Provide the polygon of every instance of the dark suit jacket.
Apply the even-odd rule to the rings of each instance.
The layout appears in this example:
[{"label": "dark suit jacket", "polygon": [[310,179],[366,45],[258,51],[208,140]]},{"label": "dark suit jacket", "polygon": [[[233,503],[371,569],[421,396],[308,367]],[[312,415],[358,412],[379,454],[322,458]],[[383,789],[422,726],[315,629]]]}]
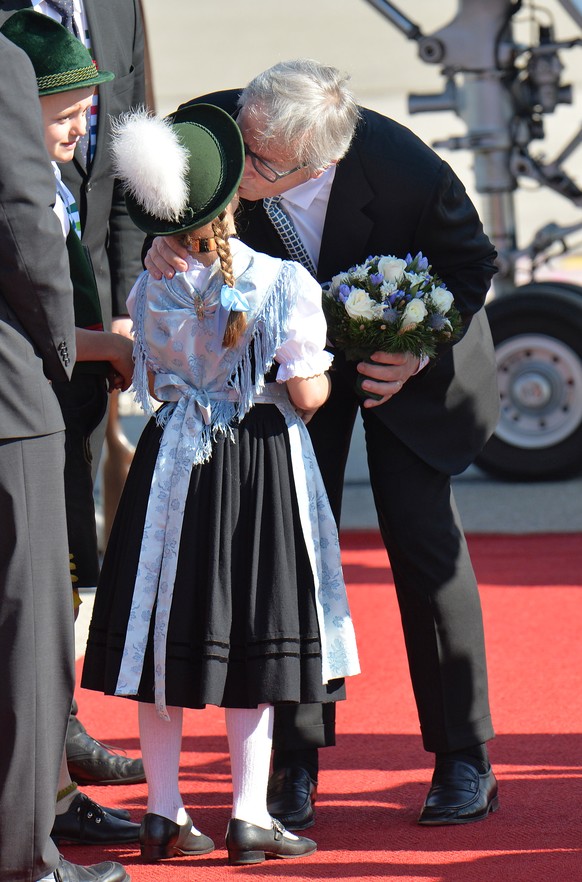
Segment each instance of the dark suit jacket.
[{"label": "dark suit jacket", "polygon": [[[111,316],[127,315],[126,298],[142,267],[140,257],[143,235],[128,218],[121,188],[112,175],[112,161],[109,147],[111,119],[132,108],[145,104],[144,51],[144,33],[139,0],[82,0],[88,22],[93,54],[99,67],[115,73],[115,80],[100,87],[96,152],[88,172],[79,156],[61,166],[63,180],[76,198],[80,212],[84,244],[88,247],[95,272],[105,325],[109,327]],[[0,0],[0,26],[15,10],[30,6],[28,0]]]},{"label": "dark suit jacket", "polygon": [[[332,187],[321,244],[317,278],[322,282],[372,255],[391,254],[400,257],[422,251],[451,291],[467,325],[463,338],[452,346],[443,347],[436,361],[412,379],[388,402],[372,411],[392,431],[415,453],[439,470],[452,474],[463,471],[474,459],[496,427],[499,406],[494,351],[483,306],[495,268],[495,250],[485,234],[476,211],[463,186],[450,167],[407,128],[375,112],[362,108],[356,135],[347,155],[339,162]],[[287,255],[261,204],[242,201],[236,224],[241,238],[253,248],[282,258]],[[233,89],[194,99],[217,104],[232,113],[239,93]],[[334,365],[337,371],[356,372],[337,354]]]},{"label": "dark suit jacket", "polygon": [[73,298],[69,277],[68,262],[61,227],[52,209],[55,199],[55,179],[45,151],[40,107],[30,101],[37,88],[33,70],[27,57],[0,34],[0,120],[0,297],[0,438],[5,439],[50,434],[64,429],[60,407],[49,382],[67,380],[71,373],[75,357]]}]

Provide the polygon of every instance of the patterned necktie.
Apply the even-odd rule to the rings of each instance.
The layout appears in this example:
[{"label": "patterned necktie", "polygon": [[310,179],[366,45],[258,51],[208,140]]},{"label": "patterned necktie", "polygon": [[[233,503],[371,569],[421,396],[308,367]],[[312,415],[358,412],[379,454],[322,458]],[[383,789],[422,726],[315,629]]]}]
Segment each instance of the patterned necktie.
[{"label": "patterned necktie", "polygon": [[60,14],[61,18],[61,22],[63,26],[78,38],[79,38],[79,33],[74,20],[74,5],[73,0],[44,0],[48,5]]},{"label": "patterned necktie", "polygon": [[263,199],[263,206],[270,220],[282,241],[290,257],[302,264],[315,278],[316,269],[290,217],[280,205],[281,195]]}]

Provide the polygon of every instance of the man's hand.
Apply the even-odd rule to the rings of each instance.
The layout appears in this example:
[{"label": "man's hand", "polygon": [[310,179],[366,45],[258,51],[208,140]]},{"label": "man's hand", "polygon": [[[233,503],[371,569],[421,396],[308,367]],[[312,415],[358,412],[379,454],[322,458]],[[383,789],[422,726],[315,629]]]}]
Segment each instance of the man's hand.
[{"label": "man's hand", "polygon": [[173,278],[176,272],[185,272],[188,268],[187,259],[188,251],[180,242],[178,238],[173,236],[155,237],[144,259],[145,267],[153,278],[159,280],[164,276],[169,279]]},{"label": "man's hand", "polygon": [[371,361],[375,363],[365,362],[359,362],[357,366],[358,372],[366,377],[362,384],[363,391],[382,396],[379,400],[370,398],[365,400],[363,404],[364,408],[373,408],[383,404],[400,391],[409,378],[417,372],[420,362],[420,358],[409,353],[388,353],[378,351],[371,356]]}]

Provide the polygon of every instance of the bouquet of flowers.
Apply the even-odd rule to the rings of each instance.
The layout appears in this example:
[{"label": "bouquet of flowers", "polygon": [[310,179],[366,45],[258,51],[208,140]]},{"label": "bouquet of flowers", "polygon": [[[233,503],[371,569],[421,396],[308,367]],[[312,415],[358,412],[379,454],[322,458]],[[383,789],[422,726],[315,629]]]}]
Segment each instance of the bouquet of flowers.
[{"label": "bouquet of flowers", "polygon": [[323,307],[327,322],[329,337],[338,348],[344,351],[349,361],[365,360],[375,351],[410,353],[419,356],[433,357],[438,343],[454,340],[459,335],[462,325],[460,314],[453,304],[453,296],[431,269],[427,259],[420,251],[414,258],[409,254],[403,259],[392,256],[370,256],[365,262],[335,276],[323,292]]}]

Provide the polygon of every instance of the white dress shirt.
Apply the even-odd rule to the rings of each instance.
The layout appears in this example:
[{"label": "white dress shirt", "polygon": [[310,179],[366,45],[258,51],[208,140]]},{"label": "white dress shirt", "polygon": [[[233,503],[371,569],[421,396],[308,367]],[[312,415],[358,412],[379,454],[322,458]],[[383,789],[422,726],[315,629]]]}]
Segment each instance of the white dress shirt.
[{"label": "white dress shirt", "polygon": [[322,174],[284,192],[281,197],[281,205],[290,217],[315,267],[318,263],[325,220],[331,188],[335,177],[336,165],[334,164],[324,170]]}]

